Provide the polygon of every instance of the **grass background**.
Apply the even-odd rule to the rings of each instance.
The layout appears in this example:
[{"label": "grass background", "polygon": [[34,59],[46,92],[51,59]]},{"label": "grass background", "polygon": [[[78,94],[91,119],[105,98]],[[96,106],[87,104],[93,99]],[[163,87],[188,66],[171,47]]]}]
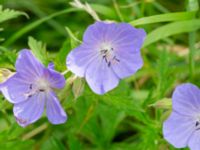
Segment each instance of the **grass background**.
[{"label": "grass background", "polygon": [[[55,126],[50,124],[45,116],[35,123],[25,128],[18,126],[13,116],[12,107],[0,94],[0,149],[5,150],[31,149],[36,150],[112,150],[176,150],[162,138],[162,123],[170,113],[170,99],[173,91],[176,85],[187,82],[190,82],[200,86],[199,78],[200,72],[200,31],[199,5],[198,0],[89,0],[81,2],[88,2],[97,13],[102,20],[110,20],[118,22],[127,22],[138,28],[144,28],[148,35],[142,50],[142,56],[144,60],[144,67],[134,75],[121,81],[119,86],[115,89],[102,96],[98,96],[91,91],[83,79],[78,79],[72,82],[73,76],[70,72],[66,75],[67,81],[66,87],[62,90],[58,91],[58,95],[64,108],[68,114],[68,119],[67,123]],[[86,11],[72,7],[67,0],[0,0],[0,3],[3,7],[4,11],[0,9],[0,68],[6,68],[15,72],[14,66],[18,51],[24,48],[31,48],[35,55],[45,64],[52,61],[54,62],[58,71],[62,72],[66,70],[65,59],[68,52],[78,45],[77,39],[81,40],[84,32],[88,25],[94,23],[94,20]]]}]

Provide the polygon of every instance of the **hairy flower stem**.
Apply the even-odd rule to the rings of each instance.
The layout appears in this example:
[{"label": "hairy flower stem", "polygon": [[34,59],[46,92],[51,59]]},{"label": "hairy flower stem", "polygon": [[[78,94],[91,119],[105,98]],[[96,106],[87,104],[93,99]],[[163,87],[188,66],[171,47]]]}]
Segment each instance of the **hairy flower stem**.
[{"label": "hairy flower stem", "polygon": [[60,74],[64,75],[67,74],[69,71],[67,68],[65,71]]}]

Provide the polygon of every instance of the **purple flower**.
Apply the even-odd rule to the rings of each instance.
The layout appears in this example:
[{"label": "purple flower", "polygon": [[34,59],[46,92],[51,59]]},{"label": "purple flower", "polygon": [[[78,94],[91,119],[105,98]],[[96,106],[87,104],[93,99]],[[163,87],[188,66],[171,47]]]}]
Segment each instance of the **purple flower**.
[{"label": "purple flower", "polygon": [[80,77],[85,77],[89,85],[94,92],[98,94],[103,94],[111,90],[117,86],[120,79],[130,76],[143,66],[143,61],[141,57],[140,50],[145,38],[146,34],[143,29],[137,29],[126,23],[111,23],[97,22],[94,24],[89,26],[85,32],[83,39],[83,43],[78,47],[71,51],[67,58],[67,65],[68,69],[72,71],[76,75]]},{"label": "purple flower", "polygon": [[169,118],[164,122],[163,129],[164,138],[175,147],[178,148],[183,148],[187,146],[192,150],[200,150],[200,89],[194,85],[189,83],[178,86],[173,94],[172,101],[173,109],[171,114]]},{"label": "purple flower", "polygon": [[13,111],[17,121],[20,125],[24,127],[38,120],[42,115],[46,105],[46,113],[49,121],[53,124],[58,124],[63,123],[67,120],[67,116],[60,104],[58,99],[52,89],[59,89],[64,87],[65,83],[65,78],[61,74],[57,72],[53,69],[52,63],[49,68],[45,68],[33,55],[30,50],[22,50],[19,54],[18,58],[16,62],[16,73],[3,84],[2,92],[9,102],[14,103]]}]

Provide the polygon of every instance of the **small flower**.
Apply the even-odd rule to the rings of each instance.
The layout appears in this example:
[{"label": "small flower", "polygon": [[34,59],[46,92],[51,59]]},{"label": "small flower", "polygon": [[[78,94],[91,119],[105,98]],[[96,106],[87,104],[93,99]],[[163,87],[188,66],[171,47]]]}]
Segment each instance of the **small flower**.
[{"label": "small flower", "polygon": [[143,61],[141,57],[140,50],[145,38],[146,34],[143,29],[137,29],[126,23],[114,23],[96,22],[96,23],[88,27],[84,34],[83,43],[78,47],[71,51],[67,58],[67,68],[75,74],[80,77],[85,77],[89,85],[94,92],[98,94],[103,94],[111,90],[117,86],[120,79],[130,76],[143,66]]},{"label": "small flower", "polygon": [[33,55],[30,50],[22,50],[19,54],[18,58],[16,62],[16,73],[3,84],[2,92],[6,99],[12,103],[14,103],[14,107],[13,110],[16,120],[20,125],[24,127],[38,120],[42,115],[46,105],[46,113],[49,121],[53,124],[58,124],[63,123],[67,120],[67,116],[60,104],[58,99],[53,91],[54,88],[57,89],[63,88],[65,84],[65,78],[59,73],[54,70],[52,64],[47,68],[44,67]]},{"label": "small flower", "polygon": [[200,89],[194,85],[189,83],[178,86],[173,94],[172,99],[172,112],[169,118],[164,122],[163,129],[164,138],[175,147],[178,148],[183,148],[188,146],[191,150],[200,150]]}]

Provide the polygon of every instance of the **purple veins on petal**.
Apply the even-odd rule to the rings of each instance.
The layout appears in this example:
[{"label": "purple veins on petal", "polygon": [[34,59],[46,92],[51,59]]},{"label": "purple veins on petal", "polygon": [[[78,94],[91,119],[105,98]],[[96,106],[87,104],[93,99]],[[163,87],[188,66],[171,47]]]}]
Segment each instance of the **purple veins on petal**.
[{"label": "purple veins on petal", "polygon": [[173,109],[180,113],[184,115],[193,115],[197,113],[200,109],[200,91],[198,87],[192,84],[188,83],[181,85],[176,88],[174,92],[172,97]]},{"label": "purple veins on petal", "polygon": [[163,127],[163,134],[165,139],[175,147],[178,148],[183,148],[188,146],[191,150],[199,150],[200,148],[200,139],[199,141],[200,132],[200,89],[196,86],[192,84],[188,83],[180,85],[176,88],[173,94],[172,101],[172,107],[173,109],[171,114],[168,119],[164,122]]},{"label": "purple veins on petal", "polygon": [[[37,60],[29,50],[22,50],[19,54],[19,56],[16,62],[16,67],[17,71],[15,75],[14,75],[6,81],[1,89],[4,96],[12,103],[14,103],[14,107],[13,110],[17,123],[23,127],[35,122],[42,116],[45,106],[46,106],[48,110],[48,115],[50,111],[55,112],[56,107],[57,113],[52,114],[57,116],[58,120],[54,120],[48,119],[54,124],[58,124],[66,122],[66,114],[59,103],[58,99],[52,101],[52,94],[54,89],[59,89],[64,87],[65,83],[65,79],[63,75],[54,70],[53,63],[52,63],[46,68]],[[59,120],[60,117],[63,120]],[[54,94],[55,98],[57,96]]]},{"label": "purple veins on petal", "polygon": [[200,150],[200,130],[199,130],[195,132],[194,132],[192,136],[191,137],[188,142],[188,146],[189,146],[191,150]]},{"label": "purple veins on petal", "polygon": [[56,96],[52,91],[51,94],[50,92],[47,98],[49,102],[47,103],[46,108],[46,113],[49,121],[53,124],[58,124],[63,123],[67,120],[67,116],[59,102],[59,101]]},{"label": "purple veins on petal", "polygon": [[195,129],[195,120],[192,119],[192,118],[185,116],[183,116],[175,112],[172,112],[169,118],[164,122],[163,127],[163,133],[164,137],[166,140],[177,148],[181,148],[186,147],[188,143],[187,143],[190,137]]},{"label": "purple veins on petal", "polygon": [[99,60],[102,62],[96,62],[96,61],[87,68],[85,78],[86,76],[86,80],[90,87],[98,94],[103,94],[108,91],[112,89],[118,85],[119,81],[119,79],[115,74],[112,69],[109,68],[106,63],[102,60]]},{"label": "purple veins on petal", "polygon": [[[94,24],[89,26],[86,30],[83,37],[83,43],[78,47],[71,51],[66,60],[68,69],[78,76],[85,77],[89,85],[94,92],[98,94],[103,94],[111,90],[117,86],[120,79],[133,75],[139,69],[143,66],[143,61],[141,57],[140,50],[144,41],[146,34],[143,29],[137,29],[126,23],[113,23],[97,22]],[[94,71],[93,73],[92,68]]]},{"label": "purple veins on petal", "polygon": [[20,75],[24,76],[25,79],[26,77],[28,81],[30,78],[35,79],[39,76],[40,76],[44,73],[43,72],[44,65],[39,62],[39,60],[37,60],[29,50],[23,49],[25,50],[20,51],[18,58],[16,61],[15,68],[16,66],[16,70],[19,74],[20,72]]}]

